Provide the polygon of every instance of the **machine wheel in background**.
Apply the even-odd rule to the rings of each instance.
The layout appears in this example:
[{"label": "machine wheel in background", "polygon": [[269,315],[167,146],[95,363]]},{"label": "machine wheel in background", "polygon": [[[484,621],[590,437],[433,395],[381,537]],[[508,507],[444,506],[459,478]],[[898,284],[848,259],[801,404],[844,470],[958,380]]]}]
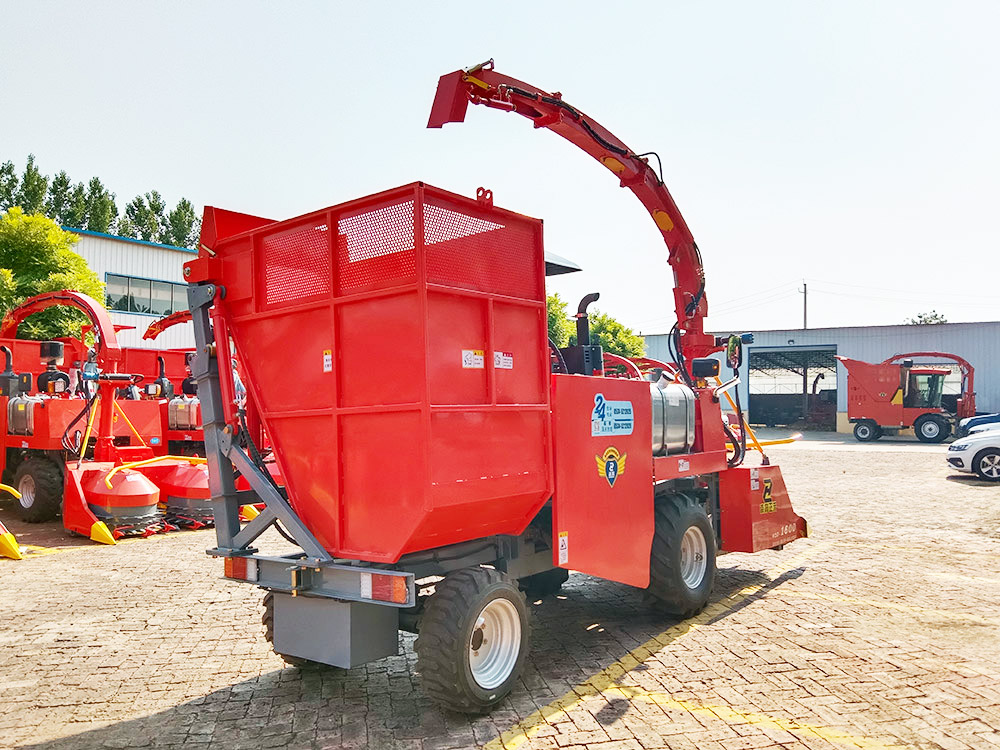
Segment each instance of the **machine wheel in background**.
[{"label": "machine wheel in background", "polygon": [[855,423],[853,432],[856,439],[861,442],[870,442],[878,439],[882,434],[881,428],[872,420],[864,419]]},{"label": "machine wheel in background", "polygon": [[978,453],[973,459],[972,467],[976,474],[982,479],[989,481],[1000,481],[1000,450],[993,448],[988,448]]},{"label": "machine wheel in background", "polygon": [[650,583],[646,592],[656,608],[671,614],[689,617],[701,611],[707,603],[713,587],[716,568],[716,552],[715,535],[704,506],[695,499],[682,493],[657,501],[655,508],[655,526],[650,557]]},{"label": "machine wheel in background", "polygon": [[918,418],[914,424],[914,430],[919,440],[929,443],[939,443],[946,439],[950,433],[951,429],[950,424],[942,416],[935,414],[927,414]]},{"label": "machine wheel in background", "polygon": [[[265,629],[265,636],[267,640],[273,647],[274,629],[274,612],[273,593],[268,590],[263,597],[264,612],[262,615],[262,623]],[[318,666],[328,666],[326,665],[320,665],[307,659],[283,654],[276,652],[289,666],[302,667],[314,664]]]},{"label": "machine wheel in background", "polygon": [[569,571],[561,568],[554,568],[518,580],[519,588],[531,596],[544,596],[554,594],[559,591],[562,585],[569,578]]},{"label": "machine wheel in background", "polygon": [[62,470],[55,462],[44,456],[29,456],[20,464],[14,478],[14,485],[21,495],[19,503],[20,515],[23,521],[34,523],[49,521],[56,517],[60,510],[63,493],[64,480]]},{"label": "machine wheel in background", "polygon": [[529,648],[529,618],[524,595],[513,581],[496,570],[484,568],[467,568],[449,574],[435,586],[435,592],[427,602],[415,646],[424,691],[431,698],[449,709],[466,713],[480,713],[490,710],[509,693],[521,674]]}]

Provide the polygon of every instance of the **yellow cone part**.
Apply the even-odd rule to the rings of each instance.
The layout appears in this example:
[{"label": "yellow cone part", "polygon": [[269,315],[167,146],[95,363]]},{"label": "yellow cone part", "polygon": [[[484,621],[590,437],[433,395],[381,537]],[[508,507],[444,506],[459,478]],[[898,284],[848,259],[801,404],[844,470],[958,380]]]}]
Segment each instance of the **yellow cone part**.
[{"label": "yellow cone part", "polygon": [[100,543],[112,545],[116,544],[116,541],[104,522],[98,521],[92,525],[90,537],[91,540]]},{"label": "yellow cone part", "polygon": [[245,520],[248,521],[252,520],[258,516],[259,512],[255,506],[251,505],[245,505],[241,507],[241,512]]},{"label": "yellow cone part", "polygon": [[22,560],[20,548],[13,534],[9,532],[0,533],[0,556],[7,557],[16,560]]}]

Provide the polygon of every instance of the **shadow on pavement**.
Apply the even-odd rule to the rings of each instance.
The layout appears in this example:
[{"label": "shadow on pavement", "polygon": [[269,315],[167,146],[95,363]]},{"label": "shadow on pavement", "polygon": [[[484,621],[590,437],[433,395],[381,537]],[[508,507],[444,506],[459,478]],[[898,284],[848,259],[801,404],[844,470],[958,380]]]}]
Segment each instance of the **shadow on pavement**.
[{"label": "shadow on pavement", "polygon": [[[144,716],[115,721],[110,707],[103,714],[111,723],[54,740],[19,745],[34,750],[78,750],[82,748],[177,747],[235,750],[243,748],[411,748],[421,739],[424,750],[480,746],[593,675],[679,621],[649,612],[638,589],[574,573],[559,594],[529,601],[534,615],[532,650],[519,687],[488,716],[468,716],[441,710],[426,699],[420,690],[411,635],[401,635],[400,654],[353,670],[319,667],[277,669]],[[714,623],[755,602],[779,585],[802,574],[798,568],[772,581],[756,570],[720,569],[712,599],[717,602],[748,586],[761,584],[762,588],[707,624]],[[628,701],[612,702],[597,718],[610,724],[628,708]],[[81,719],[101,720],[101,707],[91,707]]]}]

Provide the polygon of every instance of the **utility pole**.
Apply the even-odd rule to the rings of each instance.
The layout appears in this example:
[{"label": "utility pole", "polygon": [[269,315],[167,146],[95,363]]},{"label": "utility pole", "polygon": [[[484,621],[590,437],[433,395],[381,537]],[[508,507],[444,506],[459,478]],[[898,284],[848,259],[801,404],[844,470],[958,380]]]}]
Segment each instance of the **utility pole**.
[{"label": "utility pole", "polygon": [[808,328],[807,321],[807,283],[803,279],[803,287],[798,291],[803,294],[803,328],[804,330]]}]

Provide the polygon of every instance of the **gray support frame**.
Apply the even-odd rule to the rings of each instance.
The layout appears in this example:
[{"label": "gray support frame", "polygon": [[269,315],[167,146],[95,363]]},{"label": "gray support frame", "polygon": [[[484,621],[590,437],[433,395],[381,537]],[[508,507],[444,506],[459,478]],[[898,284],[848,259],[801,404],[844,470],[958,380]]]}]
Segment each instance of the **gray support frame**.
[{"label": "gray support frame", "polygon": [[[279,520],[288,533],[307,555],[302,564],[313,565],[334,562],[332,558],[296,515],[286,499],[240,447],[233,442],[235,426],[226,424],[220,381],[219,356],[209,312],[217,294],[224,296],[224,289],[210,283],[188,285],[188,299],[194,328],[196,351],[191,367],[192,375],[197,385],[202,417],[206,455],[209,469],[209,490],[213,502],[218,547],[210,553],[226,556],[254,554],[250,544]],[[259,516],[241,529],[239,517],[240,506],[246,502],[246,495],[236,490],[234,467],[246,478],[255,494],[267,506]],[[228,365],[228,341],[227,351],[221,353]]]}]

